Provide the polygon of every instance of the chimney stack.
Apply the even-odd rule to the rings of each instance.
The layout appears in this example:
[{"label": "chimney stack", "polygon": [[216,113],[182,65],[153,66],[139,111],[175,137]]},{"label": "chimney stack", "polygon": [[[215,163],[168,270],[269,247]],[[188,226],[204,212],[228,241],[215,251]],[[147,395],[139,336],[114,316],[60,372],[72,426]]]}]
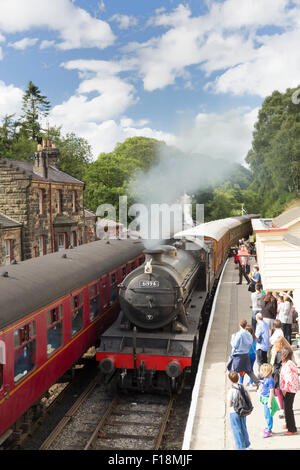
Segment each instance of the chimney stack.
[{"label": "chimney stack", "polygon": [[37,150],[35,153],[35,159],[34,163],[33,170],[36,174],[38,174],[44,178],[48,178],[48,170],[49,166],[59,169],[59,151],[56,147],[55,144],[51,144],[51,140],[45,140],[43,139],[41,144],[37,144]]}]

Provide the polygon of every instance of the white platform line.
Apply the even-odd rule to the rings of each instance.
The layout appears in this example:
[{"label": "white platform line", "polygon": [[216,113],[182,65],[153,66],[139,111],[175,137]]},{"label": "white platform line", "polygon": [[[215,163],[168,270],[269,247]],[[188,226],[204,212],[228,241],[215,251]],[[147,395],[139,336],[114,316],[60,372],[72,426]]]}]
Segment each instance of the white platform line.
[{"label": "white platform line", "polygon": [[227,258],[221,274],[219,280],[212,307],[210,317],[201,352],[201,356],[193,389],[192,396],[191,404],[188,417],[183,441],[182,450],[190,450],[191,439],[193,430],[198,399],[199,392],[200,388],[203,369],[210,332],[214,316],[216,304],[220,287],[225,269],[230,258]]}]

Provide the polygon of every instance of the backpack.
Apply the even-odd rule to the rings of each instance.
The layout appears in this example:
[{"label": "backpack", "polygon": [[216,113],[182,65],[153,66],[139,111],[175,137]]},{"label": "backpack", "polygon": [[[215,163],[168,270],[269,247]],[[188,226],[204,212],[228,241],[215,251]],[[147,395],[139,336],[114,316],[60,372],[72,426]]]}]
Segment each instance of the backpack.
[{"label": "backpack", "polygon": [[234,410],[240,417],[244,417],[249,415],[252,411],[253,410],[253,406],[249,397],[248,393],[241,384],[238,384],[238,388],[234,387],[234,388],[239,391],[235,394],[234,402],[233,400],[233,406]]}]

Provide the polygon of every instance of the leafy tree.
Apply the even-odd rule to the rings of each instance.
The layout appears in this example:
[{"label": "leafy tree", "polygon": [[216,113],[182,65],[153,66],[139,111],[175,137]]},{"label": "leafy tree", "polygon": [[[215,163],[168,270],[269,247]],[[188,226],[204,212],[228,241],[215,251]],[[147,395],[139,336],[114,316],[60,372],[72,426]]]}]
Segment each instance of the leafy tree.
[{"label": "leafy tree", "polygon": [[147,172],[151,166],[158,160],[158,150],[160,146],[165,144],[154,139],[149,139],[145,137],[137,137],[127,139],[122,143],[118,143],[113,151],[109,153],[101,153],[96,161],[89,163],[85,175],[86,186],[85,193],[86,206],[95,211],[100,204],[107,203],[112,204],[118,210],[119,196],[126,195],[128,198],[128,205],[132,205],[135,200],[135,195],[130,188],[131,181],[137,171]]},{"label": "leafy tree", "polygon": [[273,217],[282,211],[287,201],[299,194],[300,172],[300,106],[292,102],[292,95],[296,89],[287,89],[285,93],[275,91],[265,99],[259,113],[253,136],[252,147],[248,153],[246,160],[249,164],[254,177],[251,189],[255,190],[261,198],[262,203],[261,210],[261,215],[268,217]]},{"label": "leafy tree", "polygon": [[27,89],[23,97],[23,102],[22,109],[23,113],[22,117],[22,132],[32,140],[36,140],[40,136],[42,128],[41,127],[41,120],[46,117],[49,113],[50,109],[50,103],[47,99],[46,96],[42,95],[38,87],[34,85],[32,81],[29,81]]},{"label": "leafy tree", "polygon": [[64,136],[61,135],[61,127],[53,127],[49,129],[48,128],[47,137],[53,143],[55,143],[60,152],[60,169],[80,180],[83,180],[89,163],[92,159],[91,147],[86,139],[76,136],[74,132],[68,133]]}]

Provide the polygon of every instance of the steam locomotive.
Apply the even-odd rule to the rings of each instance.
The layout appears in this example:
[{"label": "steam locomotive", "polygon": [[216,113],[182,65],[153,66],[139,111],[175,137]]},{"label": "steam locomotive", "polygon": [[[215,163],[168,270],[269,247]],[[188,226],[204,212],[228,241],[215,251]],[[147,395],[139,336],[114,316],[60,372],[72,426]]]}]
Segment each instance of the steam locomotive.
[{"label": "steam locomotive", "polygon": [[[152,250],[144,250],[145,260],[143,264],[129,274],[119,285],[119,297],[121,312],[117,320],[101,337],[101,344],[96,353],[102,371],[113,386],[125,390],[168,392],[172,393],[183,386],[185,375],[191,371],[201,347],[199,338],[207,322],[214,291],[221,271],[230,249],[240,238],[248,236],[251,231],[251,216],[247,215],[210,222],[179,234],[181,239],[169,245],[162,245]],[[202,241],[199,246],[199,234]]]}]

